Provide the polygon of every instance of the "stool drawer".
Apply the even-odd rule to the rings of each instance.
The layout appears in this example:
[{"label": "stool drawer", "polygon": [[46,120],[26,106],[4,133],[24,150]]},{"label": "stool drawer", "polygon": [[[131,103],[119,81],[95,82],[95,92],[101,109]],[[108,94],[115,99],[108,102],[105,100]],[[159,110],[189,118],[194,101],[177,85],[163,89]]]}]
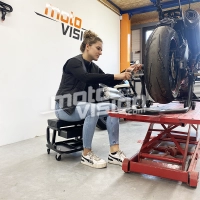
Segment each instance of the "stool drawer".
[{"label": "stool drawer", "polygon": [[69,127],[61,129],[58,131],[58,135],[65,138],[72,138],[80,136],[82,137],[82,130],[83,126],[78,126],[76,127]]}]

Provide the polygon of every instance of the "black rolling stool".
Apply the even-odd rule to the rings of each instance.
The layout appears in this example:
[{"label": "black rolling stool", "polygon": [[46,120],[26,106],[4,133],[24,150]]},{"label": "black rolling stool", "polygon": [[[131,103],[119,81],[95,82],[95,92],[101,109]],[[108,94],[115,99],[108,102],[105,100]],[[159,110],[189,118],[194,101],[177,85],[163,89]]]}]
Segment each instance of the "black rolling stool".
[{"label": "black rolling stool", "polygon": [[[75,122],[71,122],[55,119],[48,119],[48,125],[46,133],[47,145],[46,143],[47,148],[47,152],[49,155],[51,149],[56,152],[57,152],[56,156],[56,160],[59,161],[61,160],[61,155],[63,154],[67,154],[83,150],[82,135],[82,131],[84,120],[79,121]],[[58,142],[56,142],[56,137],[57,133],[60,137],[66,138],[66,140]],[[51,128],[53,130],[52,137],[50,132]],[[50,138],[51,136],[51,140]]]}]

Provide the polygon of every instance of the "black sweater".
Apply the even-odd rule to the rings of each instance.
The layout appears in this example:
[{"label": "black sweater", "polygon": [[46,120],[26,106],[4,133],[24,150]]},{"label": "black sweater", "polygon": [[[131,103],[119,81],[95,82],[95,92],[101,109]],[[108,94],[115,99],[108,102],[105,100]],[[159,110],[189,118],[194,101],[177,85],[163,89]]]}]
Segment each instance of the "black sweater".
[{"label": "black sweater", "polygon": [[65,73],[70,73],[77,79],[90,85],[95,84],[103,83],[110,86],[113,86],[122,81],[115,81],[114,78],[114,74],[105,74],[98,66],[99,71],[94,73],[95,72],[91,72],[92,66],[94,63],[83,59],[85,66],[87,71],[85,71],[82,65],[81,61],[75,58],[71,58],[64,66],[64,69],[63,69]]},{"label": "black sweater", "polygon": [[[82,54],[72,58],[68,60],[65,64],[63,68],[63,73],[61,81],[60,86],[56,95],[56,100],[60,99],[64,95],[65,95],[69,94],[73,96],[75,92],[80,92],[84,91],[88,92],[88,87],[92,85],[93,89],[96,89],[100,86],[97,84],[101,83],[105,84],[111,87],[115,85],[120,83],[122,81],[118,81],[114,80],[114,75],[112,74],[105,74],[95,63],[86,61],[82,58]],[[64,98],[64,103],[62,108],[69,114],[73,113],[74,110],[76,105],[67,105],[67,101],[65,97]],[[79,101],[82,99],[78,99]]]}]

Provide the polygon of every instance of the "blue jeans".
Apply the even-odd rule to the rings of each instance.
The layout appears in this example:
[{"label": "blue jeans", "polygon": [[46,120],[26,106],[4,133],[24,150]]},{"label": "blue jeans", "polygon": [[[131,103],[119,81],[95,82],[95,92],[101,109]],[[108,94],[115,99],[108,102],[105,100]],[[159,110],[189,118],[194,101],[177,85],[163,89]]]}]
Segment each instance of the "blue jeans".
[{"label": "blue jeans", "polygon": [[83,127],[83,131],[82,135],[83,139],[83,148],[86,148],[91,149],[93,136],[95,131],[96,125],[99,118],[99,116],[107,116],[107,122],[106,120],[107,129],[109,137],[110,146],[117,144],[119,144],[119,119],[117,118],[108,116],[107,111],[110,110],[116,109],[116,105],[115,104],[107,103],[98,103],[98,104],[83,102],[79,102],[76,107],[75,111],[70,115],[67,114],[64,110],[59,107],[59,103],[56,102],[55,109],[55,113],[58,119],[60,119],[66,121],[79,121],[83,119],[85,119]]}]

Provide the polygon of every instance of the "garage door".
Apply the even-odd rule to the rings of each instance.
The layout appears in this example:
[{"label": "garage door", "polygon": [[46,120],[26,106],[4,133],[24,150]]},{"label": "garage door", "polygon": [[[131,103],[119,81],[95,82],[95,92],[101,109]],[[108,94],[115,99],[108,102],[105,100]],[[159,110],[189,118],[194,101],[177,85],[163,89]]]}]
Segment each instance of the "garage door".
[{"label": "garage door", "polygon": [[141,60],[141,43],[140,45],[141,41],[140,43],[141,39],[140,40],[141,36],[141,30],[139,29],[135,30],[132,30],[132,41],[131,48],[132,46],[131,51],[131,61]]}]

